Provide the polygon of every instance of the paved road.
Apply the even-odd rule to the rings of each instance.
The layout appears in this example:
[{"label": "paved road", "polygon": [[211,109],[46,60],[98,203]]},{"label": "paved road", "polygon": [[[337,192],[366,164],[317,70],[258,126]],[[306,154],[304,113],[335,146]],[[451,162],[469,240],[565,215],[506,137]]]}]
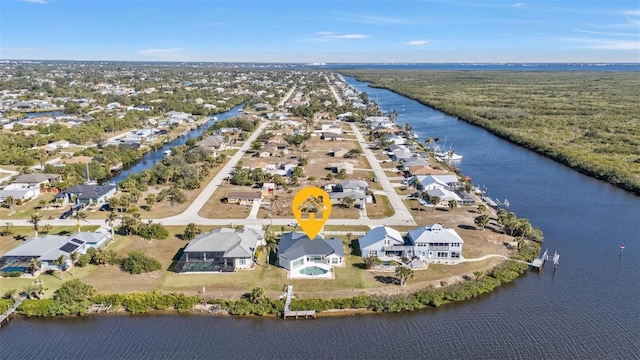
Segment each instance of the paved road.
[{"label": "paved road", "polygon": [[184,224],[192,222],[198,223],[204,219],[198,215],[199,212],[213,194],[237,164],[239,160],[243,157],[251,145],[267,126],[270,122],[262,122],[254,132],[244,143],[240,148],[219,171],[215,176],[190,205],[185,211],[180,214],[170,217],[162,219],[162,223],[167,224],[171,223]]},{"label": "paved road", "polygon": [[377,178],[388,198],[395,212],[394,216],[384,219],[386,225],[417,225],[410,212],[407,208],[397,192],[395,190],[387,175],[372,151],[368,146],[356,124],[350,123],[352,130],[361,146],[364,154],[367,158]]},{"label": "paved road", "polygon": [[[165,218],[150,220],[167,225],[184,225],[192,222],[201,225],[229,225],[260,226],[269,224],[271,219],[210,219],[201,217],[198,213],[213,194],[249,148],[251,144],[262,132],[269,123],[264,121],[258,128],[245,142],[236,154],[235,153],[185,211],[180,214]],[[353,131],[373,169],[375,175],[382,186],[395,212],[392,217],[381,219],[368,219],[364,225],[371,227],[386,225],[416,225],[415,221],[397,193],[373,153],[368,147],[361,133],[355,126],[351,124]],[[76,219],[43,219],[40,224],[41,226],[46,224],[68,226],[76,226]],[[329,219],[326,225],[363,225],[363,221],[359,219]],[[0,220],[0,226],[10,221],[14,226],[33,226],[26,220]],[[82,221],[82,225],[105,225],[105,219],[87,219]],[[279,226],[290,224],[295,219],[273,219],[272,223]]]},{"label": "paved road", "polygon": [[342,106],[344,102],[343,101],[336,91],[334,87],[331,84],[329,80],[325,74],[325,80],[326,80],[331,92],[332,92],[333,95],[337,102],[338,106]]}]

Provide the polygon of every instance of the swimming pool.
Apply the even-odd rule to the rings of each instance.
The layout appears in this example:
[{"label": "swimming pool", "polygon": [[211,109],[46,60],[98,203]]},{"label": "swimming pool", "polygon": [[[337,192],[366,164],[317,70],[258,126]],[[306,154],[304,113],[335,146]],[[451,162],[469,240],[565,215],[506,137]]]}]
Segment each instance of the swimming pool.
[{"label": "swimming pool", "polygon": [[301,274],[312,276],[313,275],[323,275],[329,272],[326,270],[316,266],[310,266],[302,269],[300,271]]}]

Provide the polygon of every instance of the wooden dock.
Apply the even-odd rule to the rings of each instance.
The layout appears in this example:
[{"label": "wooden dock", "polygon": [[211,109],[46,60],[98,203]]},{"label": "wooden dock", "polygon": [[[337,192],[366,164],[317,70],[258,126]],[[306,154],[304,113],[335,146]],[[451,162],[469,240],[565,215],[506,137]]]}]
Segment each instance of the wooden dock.
[{"label": "wooden dock", "polygon": [[26,298],[27,297],[23,295],[15,301],[13,305],[7,309],[7,311],[0,315],[0,326],[1,328],[3,322],[7,321],[8,323],[10,315],[14,313],[20,305]]},{"label": "wooden dock", "polygon": [[548,256],[548,250],[545,250],[545,251],[541,257],[539,258],[534,259],[532,263],[530,264],[533,268],[537,268],[539,271],[544,265],[545,261],[549,260],[553,262],[556,270],[559,264],[559,255],[556,250],[553,257]]},{"label": "wooden dock", "polygon": [[296,318],[294,319],[303,318],[316,318],[316,310],[311,310],[291,311],[291,303],[293,296],[293,285],[287,285],[287,290],[285,303],[283,317],[286,321],[287,318]]}]

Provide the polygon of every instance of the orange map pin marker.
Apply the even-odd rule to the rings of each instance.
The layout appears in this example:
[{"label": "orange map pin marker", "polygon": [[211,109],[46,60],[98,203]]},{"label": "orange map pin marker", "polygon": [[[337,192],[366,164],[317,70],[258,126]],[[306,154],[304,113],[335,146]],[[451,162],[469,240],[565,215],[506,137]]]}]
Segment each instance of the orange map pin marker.
[{"label": "orange map pin marker", "polygon": [[304,187],[295,196],[292,202],[292,211],[299,224],[311,241],[315,238],[330,216],[331,210],[331,202],[328,194],[323,190],[317,187]]}]

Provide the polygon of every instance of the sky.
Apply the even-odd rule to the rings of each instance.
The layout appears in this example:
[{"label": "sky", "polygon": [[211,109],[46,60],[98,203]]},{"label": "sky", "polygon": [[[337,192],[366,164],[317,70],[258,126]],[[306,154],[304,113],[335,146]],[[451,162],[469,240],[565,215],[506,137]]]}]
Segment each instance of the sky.
[{"label": "sky", "polygon": [[228,0],[0,0],[0,59],[63,60],[184,61],[237,62],[416,63],[462,62],[466,63],[537,62],[640,62],[640,0],[393,0],[262,0],[256,1]]}]

